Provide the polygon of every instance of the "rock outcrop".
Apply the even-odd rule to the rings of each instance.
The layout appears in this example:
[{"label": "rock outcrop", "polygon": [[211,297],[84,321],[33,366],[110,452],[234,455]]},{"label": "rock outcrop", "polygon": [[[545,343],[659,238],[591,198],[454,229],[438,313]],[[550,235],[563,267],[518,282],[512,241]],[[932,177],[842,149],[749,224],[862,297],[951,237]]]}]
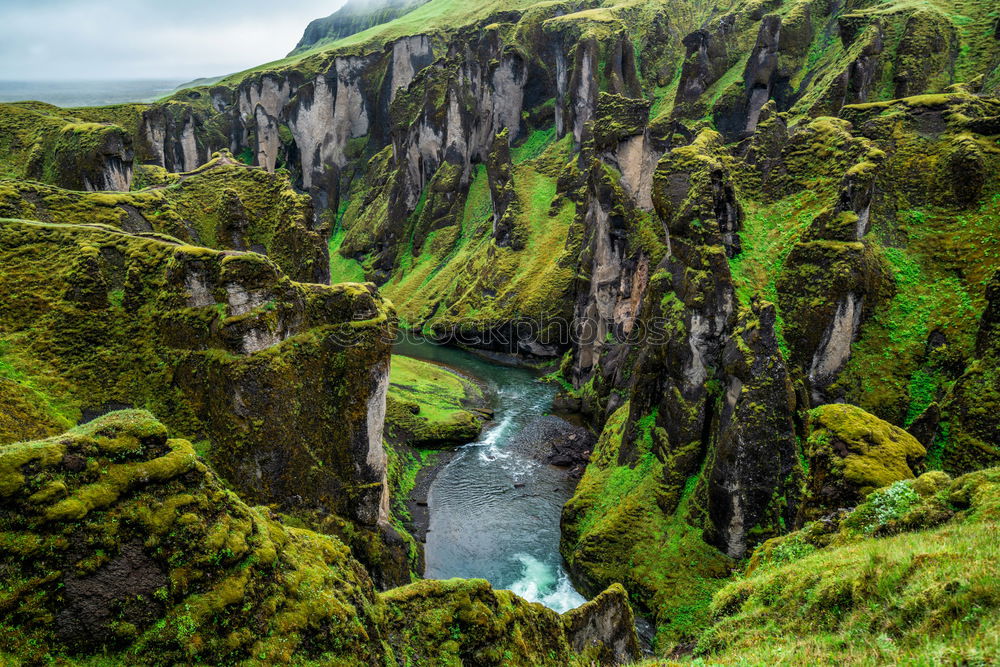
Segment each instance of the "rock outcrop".
[{"label": "rock outcrop", "polygon": [[570,646],[576,652],[596,660],[601,664],[629,664],[641,658],[636,635],[634,617],[627,601],[627,594],[621,585],[614,585],[580,607],[564,614],[563,621]]},{"label": "rock outcrop", "polygon": [[225,250],[251,251],[266,255],[294,280],[315,283],[329,283],[328,224],[315,217],[310,199],[295,192],[287,177],[237,163],[225,150],[191,173],[163,177],[164,182],[136,192],[116,194],[93,194],[20,181],[12,181],[0,185],[0,216],[60,223],[85,224],[107,224],[132,233],[160,233],[192,245]]},{"label": "rock outcrop", "polygon": [[[705,130],[692,144],[672,150],[661,159],[654,178],[653,203],[669,234],[670,250],[652,275],[638,325],[630,338],[634,347],[628,402],[607,425],[576,495],[568,504],[563,517],[563,552],[575,576],[591,593],[617,576],[639,588],[636,601],[668,623],[673,605],[662,600],[668,588],[651,573],[640,578],[610,563],[655,558],[654,569],[667,566],[651,553],[657,532],[663,530],[675,549],[690,549],[691,540],[704,540],[700,555],[672,573],[672,586],[685,586],[687,578],[711,577],[725,571],[724,558],[710,553],[709,543],[730,557],[742,557],[762,536],[778,534],[796,519],[798,482],[802,473],[798,462],[794,419],[796,397],[774,332],[775,307],[756,301],[741,310],[730,274],[729,259],[742,253],[738,234],[745,216],[737,204],[729,158],[718,134]],[[618,491],[625,478],[629,502],[605,520],[594,519]],[[650,523],[652,528],[634,533],[636,520]]]},{"label": "rock outcrop", "polygon": [[877,418],[854,406],[843,404],[830,404],[814,408],[810,414],[810,433],[805,448],[809,471],[806,496],[802,506],[803,517],[809,521],[831,512],[856,506],[871,492],[900,480],[911,479],[923,471],[925,448],[904,430]]},{"label": "rock outcrop", "polygon": [[0,252],[5,268],[1,281],[9,297],[0,310],[0,330],[22,356],[32,358],[54,376],[64,379],[68,414],[98,413],[108,404],[145,407],[160,415],[173,432],[206,439],[211,445],[208,457],[229,483],[255,501],[325,507],[370,527],[385,521],[385,454],[381,446],[393,321],[392,312],[370,285],[319,286],[292,282],[267,258],[251,253],[221,252],[95,226],[5,221],[0,224]]},{"label": "rock outcrop", "polygon": [[53,439],[4,446],[0,451],[0,492],[7,545],[0,560],[4,579],[10,583],[0,615],[17,630],[4,633],[2,652],[32,661],[58,655],[86,656],[107,651],[127,662],[140,660],[149,664],[184,662],[227,662],[249,659],[284,661],[294,653],[318,658],[332,650],[344,664],[370,664],[385,652],[371,637],[378,637],[377,597],[366,573],[336,539],[283,525],[279,517],[264,509],[252,509],[224,487],[187,441],[168,438],[168,429],[144,411],[113,413]]},{"label": "rock outcrop", "polygon": [[0,105],[0,129],[5,134],[6,176],[14,175],[71,189],[91,191],[127,191],[130,187],[133,175],[135,134],[110,120],[102,122],[90,122],[59,108],[42,103],[25,102]]}]

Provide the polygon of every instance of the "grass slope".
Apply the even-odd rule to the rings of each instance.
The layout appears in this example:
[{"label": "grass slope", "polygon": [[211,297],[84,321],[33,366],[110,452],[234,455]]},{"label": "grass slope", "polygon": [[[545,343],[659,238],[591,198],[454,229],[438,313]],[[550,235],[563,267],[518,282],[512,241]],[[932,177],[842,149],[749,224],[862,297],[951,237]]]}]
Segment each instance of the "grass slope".
[{"label": "grass slope", "polygon": [[[755,570],[723,588],[713,600],[714,624],[701,635],[696,652],[711,664],[805,664],[809,663],[872,664],[991,664],[1000,654],[1000,541],[996,537],[1000,519],[1000,468],[967,475],[948,483],[942,473],[931,473],[915,481],[901,482],[874,494],[842,523],[830,546],[815,549],[806,540],[819,529],[814,525],[761,546]],[[924,530],[908,530],[945,520],[943,524]]]},{"label": "grass slope", "polygon": [[451,370],[439,365],[400,355],[393,355],[391,365],[387,420],[387,437],[404,439],[412,445],[427,446],[464,442],[477,436],[484,421],[481,415],[466,408],[483,404],[484,397],[479,387]]}]

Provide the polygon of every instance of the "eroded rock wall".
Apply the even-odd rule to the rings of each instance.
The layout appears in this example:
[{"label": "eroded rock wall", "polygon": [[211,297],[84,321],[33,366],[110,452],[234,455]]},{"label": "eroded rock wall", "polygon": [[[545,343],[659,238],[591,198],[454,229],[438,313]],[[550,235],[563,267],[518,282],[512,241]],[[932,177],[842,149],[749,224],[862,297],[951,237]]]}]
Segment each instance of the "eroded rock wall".
[{"label": "eroded rock wall", "polygon": [[0,313],[0,325],[7,340],[16,342],[18,350],[69,383],[66,397],[80,413],[100,413],[104,406],[114,404],[148,408],[160,415],[173,431],[211,442],[208,458],[233,486],[257,501],[323,507],[370,526],[384,520],[386,468],[380,438],[394,316],[371,285],[320,286],[292,282],[272,263],[258,254],[216,251],[94,227],[8,221],[1,223],[5,289],[11,296]]}]

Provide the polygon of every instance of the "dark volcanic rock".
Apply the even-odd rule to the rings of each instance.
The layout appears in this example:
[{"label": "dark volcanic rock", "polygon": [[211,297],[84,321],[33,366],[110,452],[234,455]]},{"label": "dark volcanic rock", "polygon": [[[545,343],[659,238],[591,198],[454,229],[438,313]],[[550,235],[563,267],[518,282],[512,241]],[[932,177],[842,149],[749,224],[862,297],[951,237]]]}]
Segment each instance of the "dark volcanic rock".
[{"label": "dark volcanic rock", "polygon": [[545,417],[545,425],[543,433],[544,441],[549,446],[549,452],[544,459],[546,463],[557,466],[570,468],[573,475],[580,475],[589,460],[596,438],[588,429],[570,424],[560,419],[558,424],[553,420],[559,419],[554,417]]},{"label": "dark volcanic rock", "polygon": [[629,664],[639,659],[640,654],[633,612],[628,603],[628,596],[621,584],[615,584],[585,604],[563,615],[563,620],[570,646],[587,657],[598,660],[600,664]]}]

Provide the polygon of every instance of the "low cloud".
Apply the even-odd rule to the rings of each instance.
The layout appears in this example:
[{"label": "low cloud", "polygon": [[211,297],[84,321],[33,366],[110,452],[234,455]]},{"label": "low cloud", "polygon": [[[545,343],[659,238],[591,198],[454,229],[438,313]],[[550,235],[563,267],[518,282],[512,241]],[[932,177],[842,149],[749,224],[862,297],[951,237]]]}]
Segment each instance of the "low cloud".
[{"label": "low cloud", "polygon": [[0,1],[0,80],[190,79],[229,73],[284,57],[293,48],[310,20],[331,14],[344,0],[302,0],[295,2],[277,2],[273,0],[174,0],[170,2],[143,0],[33,0],[13,3]]}]

